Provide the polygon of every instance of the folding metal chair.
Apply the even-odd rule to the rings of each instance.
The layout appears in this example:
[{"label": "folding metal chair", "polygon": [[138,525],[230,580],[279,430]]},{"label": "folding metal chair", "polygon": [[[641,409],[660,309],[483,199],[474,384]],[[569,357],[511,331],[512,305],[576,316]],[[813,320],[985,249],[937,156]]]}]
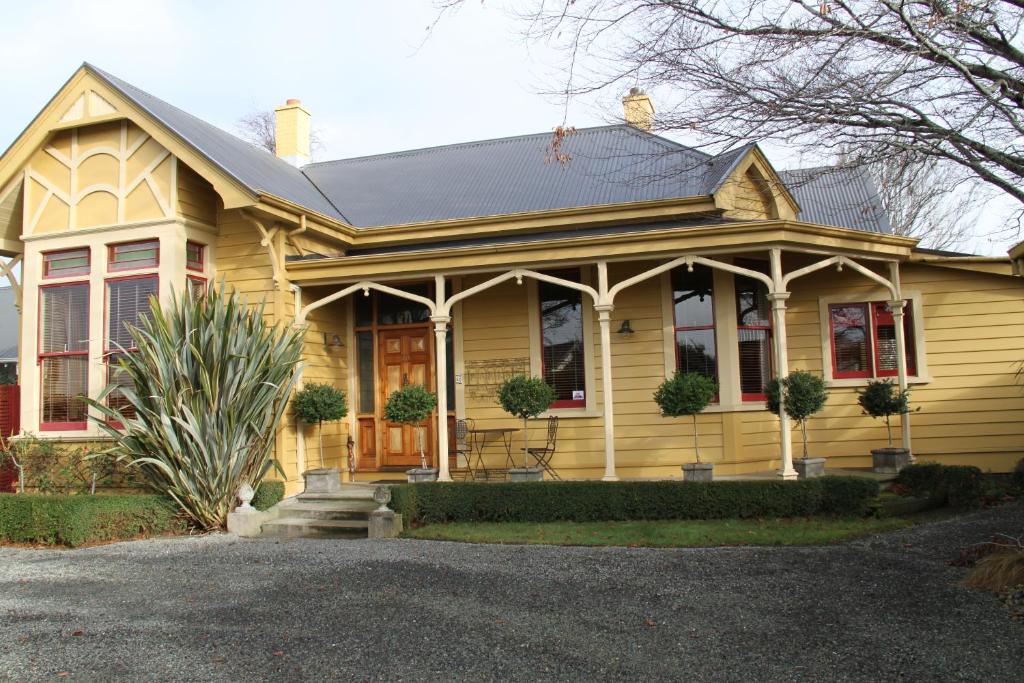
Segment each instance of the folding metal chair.
[{"label": "folding metal chair", "polygon": [[460,456],[464,459],[466,466],[456,468],[451,471],[451,475],[454,480],[466,481],[471,479],[475,479],[471,466],[471,445],[469,442],[469,430],[473,428],[473,420],[458,419],[455,423],[455,449],[457,460]]},{"label": "folding metal chair", "polygon": [[551,465],[550,461],[555,452],[556,447],[559,418],[555,416],[548,417],[547,439],[545,447],[531,447],[527,449],[528,454],[537,462],[552,479],[557,480],[561,480],[561,478]]}]

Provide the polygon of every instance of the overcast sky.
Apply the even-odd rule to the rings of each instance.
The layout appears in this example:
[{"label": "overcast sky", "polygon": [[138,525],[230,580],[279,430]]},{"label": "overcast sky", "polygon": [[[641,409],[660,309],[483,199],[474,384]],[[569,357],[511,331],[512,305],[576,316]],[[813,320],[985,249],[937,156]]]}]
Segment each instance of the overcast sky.
[{"label": "overcast sky", "polygon": [[[36,1],[6,8],[0,30],[0,88],[5,107],[0,108],[0,150],[7,147],[81,63],[85,60],[207,121],[234,132],[238,118],[255,110],[270,109],[290,98],[300,98],[313,115],[313,124],[324,145],[317,160],[361,155],[552,130],[564,122],[578,127],[604,124],[620,113],[619,93],[572,102],[567,111],[560,100],[539,94],[559,84],[561,56],[539,45],[527,45],[518,33],[520,26],[492,3],[469,0],[457,14],[447,16],[428,34],[437,12],[428,0],[305,2],[298,0],[262,2],[123,0]],[[766,151],[778,168],[820,164],[822,159],[799,156],[769,144]],[[983,252],[999,250],[981,240],[974,248]]]}]

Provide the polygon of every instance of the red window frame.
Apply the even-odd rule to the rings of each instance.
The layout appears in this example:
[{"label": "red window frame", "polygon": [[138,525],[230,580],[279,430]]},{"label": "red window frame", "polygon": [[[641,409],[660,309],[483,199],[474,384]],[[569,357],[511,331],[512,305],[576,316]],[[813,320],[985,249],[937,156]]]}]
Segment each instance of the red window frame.
[{"label": "red window frame", "polygon": [[[828,304],[829,341],[832,363],[832,374],[834,379],[870,379],[874,377],[890,377],[898,375],[898,370],[883,370],[879,367],[881,355],[878,344],[879,336],[878,331],[879,325],[894,325],[891,311],[887,310],[886,302],[855,302]],[[861,307],[865,313],[867,341],[869,354],[868,366],[865,370],[852,372],[839,372],[836,353],[834,324],[832,310],[841,307]],[[912,311],[912,302],[908,299],[905,304],[903,321],[905,334],[905,346],[908,376],[916,376],[917,372],[916,359],[916,351]]]},{"label": "red window frame", "polygon": [[[186,269],[198,272],[203,272],[205,268],[205,253],[206,245],[195,241],[190,240],[186,242]],[[191,257],[190,250],[194,248],[198,249],[198,259],[194,261]]]},{"label": "red window frame", "polygon": [[[739,324],[739,318],[737,314],[737,330],[763,330],[767,332],[768,352],[769,376],[773,375],[774,369],[774,360],[772,351],[774,343],[774,339],[771,314],[769,311],[768,323],[764,325],[743,325]],[[768,400],[766,392],[752,393],[746,393],[742,392],[742,377],[740,377],[741,391],[741,401],[759,402]],[[747,276],[734,275],[734,292],[738,293],[739,277],[746,277],[758,284],[763,286],[763,283]],[[736,264],[752,269],[756,268],[750,264],[743,263]],[[714,297],[711,304],[714,306]],[[737,354],[739,348],[737,345]]]},{"label": "red window frame", "polygon": [[[108,271],[114,272],[119,271],[148,269],[158,267],[160,262],[160,241],[157,237],[152,239],[131,241],[112,244],[108,244]],[[143,263],[133,261],[117,263],[115,259],[119,248],[133,246],[141,246],[144,245],[154,245],[155,251],[155,256],[152,262],[147,261]]]},{"label": "red window frame", "polygon": [[838,362],[835,341],[835,328],[832,312],[834,308],[860,307],[864,310],[865,332],[869,337],[866,341],[868,346],[869,354],[874,354],[873,327],[870,306],[863,302],[829,304],[828,309],[829,336],[832,364],[832,370],[833,378],[838,379],[871,378],[874,364],[874,359],[869,356],[867,366],[864,370],[842,372],[838,371]]},{"label": "red window frame", "polygon": [[[538,281],[537,297],[538,305],[537,313],[539,322],[541,373],[541,378],[545,377],[544,330],[543,308],[541,299],[540,288],[542,284],[564,287],[555,283],[546,283]],[[566,399],[554,401],[548,409],[577,408],[586,408],[586,393],[583,400]],[[582,278],[581,269],[568,269],[570,270],[548,271],[544,274],[570,281],[574,276],[578,283]],[[572,290],[580,295],[581,303],[581,332],[583,336],[585,348],[586,328],[583,312],[583,293],[578,290]],[[583,368],[584,378],[584,392],[586,392],[586,349],[584,348]]]},{"label": "red window frame", "polygon": [[[43,279],[52,279],[85,275],[89,275],[91,271],[91,250],[88,246],[70,249],[42,252],[42,275]],[[83,251],[86,258],[86,265],[72,268],[56,273],[52,272],[50,266],[52,261],[59,260],[53,257],[70,254]]]},{"label": "red window frame", "polygon": [[[71,357],[83,357],[88,359],[88,348],[82,351],[42,352],[44,311],[43,297],[45,289],[76,286],[86,286],[86,300],[90,302],[91,288],[88,280],[73,281],[43,285],[39,285],[39,295],[37,323],[37,363],[39,370],[40,404],[40,418],[39,431],[78,431],[87,430],[88,420],[69,422],[44,422],[43,398],[43,361],[48,358]],[[86,313],[86,328],[87,340],[90,335],[90,313],[87,306]],[[86,392],[88,392],[88,373],[86,379]]]},{"label": "red window frame", "polygon": [[[152,280],[156,282],[156,291],[155,296],[159,296],[159,274],[154,273],[119,277],[106,278],[104,282],[104,323],[103,332],[104,336],[103,347],[103,356],[106,367],[106,382],[110,384],[110,362],[112,358],[121,353],[133,353],[137,351],[136,347],[127,348],[122,350],[111,347],[110,330],[110,284],[112,283],[135,280]],[[124,427],[121,423],[112,420],[107,423],[116,428]]]},{"label": "red window frame", "polygon": [[[892,313],[888,306],[888,302],[872,302],[872,325],[874,361],[874,368],[877,377],[890,377],[898,375],[898,367],[891,370],[884,370],[880,367],[881,357],[879,346],[880,335],[878,333],[879,326],[895,325]],[[906,358],[907,376],[913,376],[917,374],[916,363],[916,348],[914,342],[912,309],[910,300],[906,300],[903,318]]]},{"label": "red window frame", "polygon": [[[698,326],[679,326],[676,316],[675,286],[671,279],[673,271],[669,272],[670,303],[672,307],[673,325],[672,343],[675,362],[675,368],[678,373],[681,369],[679,363],[679,357],[678,332],[711,330],[715,353],[715,371],[713,380],[718,386],[720,377],[719,368],[720,359],[717,346],[718,338],[716,323],[717,317],[716,300],[714,282],[714,270],[704,265],[710,271],[711,279],[711,324]],[[720,391],[712,398],[712,403],[718,403],[720,399]],[[679,268],[686,268],[686,266],[679,266]]]},{"label": "red window frame", "polygon": [[201,286],[204,290],[207,286],[208,282],[207,278],[192,275],[188,275],[186,278],[188,288],[190,293],[192,293],[192,286],[197,284]]}]

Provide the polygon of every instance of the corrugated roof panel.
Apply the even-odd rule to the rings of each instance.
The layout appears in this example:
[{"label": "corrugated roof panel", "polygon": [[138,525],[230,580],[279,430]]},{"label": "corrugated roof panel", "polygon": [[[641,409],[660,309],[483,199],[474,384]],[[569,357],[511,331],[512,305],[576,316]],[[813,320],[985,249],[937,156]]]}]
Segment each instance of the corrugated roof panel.
[{"label": "corrugated roof panel", "polygon": [[546,133],[320,163],[303,169],[354,225],[364,227],[497,215],[565,208],[693,196],[703,194],[710,156],[625,125],[581,129],[564,139],[561,152],[569,156],[567,163],[545,160],[554,134]]},{"label": "corrugated roof panel", "polygon": [[783,171],[779,175],[801,207],[799,219],[808,222],[886,234],[892,234],[891,224],[876,188],[866,168],[833,166]]}]

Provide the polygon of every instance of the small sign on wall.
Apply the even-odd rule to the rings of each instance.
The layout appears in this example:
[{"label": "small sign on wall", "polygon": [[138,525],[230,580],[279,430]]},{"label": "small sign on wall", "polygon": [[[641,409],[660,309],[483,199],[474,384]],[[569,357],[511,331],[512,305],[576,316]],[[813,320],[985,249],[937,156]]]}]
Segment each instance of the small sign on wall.
[{"label": "small sign on wall", "polygon": [[582,390],[573,390],[572,395],[572,401],[580,401],[585,400],[585,392]]}]

